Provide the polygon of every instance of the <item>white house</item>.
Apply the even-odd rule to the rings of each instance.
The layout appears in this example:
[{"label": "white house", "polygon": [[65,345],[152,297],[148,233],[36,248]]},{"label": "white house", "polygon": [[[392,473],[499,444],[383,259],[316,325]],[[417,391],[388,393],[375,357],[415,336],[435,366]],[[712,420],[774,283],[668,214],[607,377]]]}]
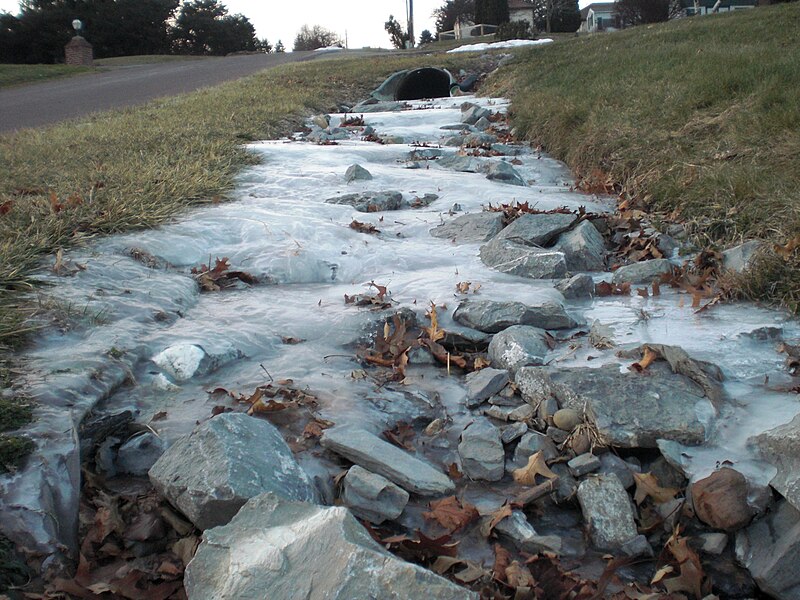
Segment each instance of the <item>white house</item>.
[{"label": "white house", "polygon": [[508,0],[509,16],[509,21],[527,21],[532,31],[535,30],[534,21],[534,4],[533,0]]},{"label": "white house", "polygon": [[580,31],[590,33],[604,31],[613,31],[621,28],[619,24],[619,20],[615,12],[615,2],[601,2],[599,3],[593,3],[585,7],[581,11],[581,24]]}]

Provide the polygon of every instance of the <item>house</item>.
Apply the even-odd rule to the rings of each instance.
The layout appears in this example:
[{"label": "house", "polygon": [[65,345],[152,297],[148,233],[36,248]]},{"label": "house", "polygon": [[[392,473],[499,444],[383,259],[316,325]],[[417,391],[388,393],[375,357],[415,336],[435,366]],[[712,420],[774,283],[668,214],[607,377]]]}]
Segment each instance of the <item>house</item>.
[{"label": "house", "polygon": [[591,4],[581,9],[581,24],[580,31],[590,33],[604,31],[613,31],[621,28],[618,16],[616,15],[614,2],[600,2]]},{"label": "house", "polygon": [[758,0],[681,0],[682,14],[686,16],[704,15],[719,12],[729,12],[733,11],[753,8],[758,4]]},{"label": "house", "polygon": [[519,21],[524,21],[528,23],[532,31],[535,31],[534,18],[534,10],[535,6],[533,0],[508,0],[509,18],[510,22]]}]

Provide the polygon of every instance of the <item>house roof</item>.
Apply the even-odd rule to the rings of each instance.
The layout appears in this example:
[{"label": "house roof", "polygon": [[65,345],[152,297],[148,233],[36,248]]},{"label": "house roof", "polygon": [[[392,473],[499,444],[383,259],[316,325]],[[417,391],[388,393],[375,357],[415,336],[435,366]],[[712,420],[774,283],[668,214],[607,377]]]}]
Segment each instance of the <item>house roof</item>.
[{"label": "house roof", "polygon": [[588,16],[589,11],[592,10],[596,13],[600,12],[609,13],[613,13],[615,10],[615,2],[599,2],[597,3],[593,3],[583,8],[580,12],[582,20],[586,20]]}]

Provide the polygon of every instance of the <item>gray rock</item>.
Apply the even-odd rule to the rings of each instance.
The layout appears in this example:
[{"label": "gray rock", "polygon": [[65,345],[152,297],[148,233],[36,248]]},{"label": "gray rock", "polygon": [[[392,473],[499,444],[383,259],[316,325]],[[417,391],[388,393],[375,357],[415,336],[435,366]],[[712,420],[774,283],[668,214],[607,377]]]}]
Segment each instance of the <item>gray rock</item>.
[{"label": "gray rock", "polygon": [[487,118],[491,115],[491,111],[485,108],[483,108],[471,103],[464,103],[461,108],[462,112],[461,117],[462,122],[470,125],[474,125],[482,118]]},{"label": "gray rock", "polygon": [[659,279],[661,275],[672,271],[673,267],[672,263],[666,259],[654,259],[635,263],[621,267],[614,272],[613,279],[613,283],[621,283],[628,282],[636,284],[644,283],[649,284],[653,281]]},{"label": "gray rock", "polygon": [[591,453],[586,453],[573,458],[568,462],[568,466],[574,477],[579,477],[599,469],[601,465],[600,459]]},{"label": "gray rock", "polygon": [[577,492],[578,486],[578,482],[571,474],[566,464],[560,463],[555,463],[549,466],[553,472],[559,476],[556,486],[555,495],[557,502],[569,502],[573,500]]},{"label": "gray rock", "polygon": [[398,210],[407,206],[407,202],[404,202],[402,193],[395,191],[384,191],[380,192],[370,192],[346,194],[326,199],[324,203],[351,206],[357,211],[366,213],[373,212]]},{"label": "gray rock", "polygon": [[525,325],[513,325],[494,335],[488,349],[488,354],[492,364],[496,367],[514,372],[521,367],[531,365],[536,366],[544,364],[545,359],[549,349],[546,339],[547,333],[542,329]]},{"label": "gray rock", "polygon": [[449,131],[469,131],[473,129],[473,127],[465,123],[460,123],[456,124],[452,124],[446,125],[439,127],[440,130]]},{"label": "gray rock", "polygon": [[486,418],[478,418],[462,432],[458,449],[464,473],[473,480],[498,481],[504,476],[504,460],[505,454],[498,429]]},{"label": "gray rock", "polygon": [[285,503],[269,493],[249,501],[228,525],[206,531],[195,556],[187,568],[184,581],[188,597],[192,600],[253,600],[257,599],[294,600],[345,600],[367,598],[393,598],[399,600],[415,600],[419,598],[435,598],[443,600],[478,600],[478,595],[454,584],[421,567],[399,560],[378,544],[344,507],[324,507],[303,503]]},{"label": "gray rock", "polygon": [[475,128],[481,131],[484,131],[488,129],[492,126],[492,122],[486,117],[481,117],[474,125]]},{"label": "gray rock", "polygon": [[634,510],[629,496],[616,476],[601,476],[584,479],[578,487],[577,495],[589,532],[593,544],[597,549],[614,551],[620,549],[638,535],[634,517]]},{"label": "gray rock", "polygon": [[455,135],[449,137],[444,140],[443,145],[447,147],[459,147],[463,145],[466,135]]},{"label": "gray rock", "polygon": [[[525,186],[526,182],[512,165],[504,161],[490,163],[486,177],[490,180],[517,186]],[[469,136],[465,141],[467,143],[472,136]]]},{"label": "gray rock", "polygon": [[354,164],[347,168],[345,175],[345,178],[348,183],[354,181],[359,181],[372,180],[373,178],[370,172],[359,164]]},{"label": "gray rock", "polygon": [[774,488],[796,508],[800,511],[800,415],[796,415],[792,421],[754,437],[750,441],[758,450],[762,458],[778,469],[776,476],[770,481],[770,485]]},{"label": "gray rock", "polygon": [[467,387],[467,406],[472,408],[479,405],[501,390],[508,384],[509,380],[507,371],[498,369],[486,368],[468,374],[465,378],[465,382]]},{"label": "gray rock", "polygon": [[563,304],[555,301],[547,301],[534,305],[528,305],[518,302],[500,302],[488,300],[481,301],[465,300],[459,304],[453,315],[454,320],[468,327],[489,333],[496,333],[514,325],[528,325],[545,329],[562,329],[575,327],[576,323],[574,319],[567,314]]},{"label": "gray rock", "polygon": [[321,129],[325,129],[329,127],[330,123],[330,119],[328,115],[320,114],[314,115],[311,119],[312,123]]},{"label": "gray rock", "polygon": [[523,435],[514,452],[513,459],[515,468],[520,468],[526,465],[530,457],[537,452],[542,451],[544,458],[548,460],[558,457],[559,453],[555,445],[551,439],[545,435],[534,431],[531,431]]},{"label": "gray rock", "polygon": [[800,512],[786,501],[779,503],[773,512],[737,533],[735,550],[738,561],[747,568],[761,590],[770,596],[782,600],[800,600],[800,527]]},{"label": "gray rock", "polygon": [[576,410],[567,408],[557,410],[552,414],[553,424],[560,429],[570,432],[582,422],[581,414]]},{"label": "gray rock", "polygon": [[223,365],[242,356],[239,352],[232,347],[217,353],[209,353],[201,346],[196,344],[182,343],[168,347],[153,357],[152,361],[175,381],[186,381],[194,377],[208,374]]},{"label": "gray rock", "polygon": [[320,442],[324,447],[373,472],[380,474],[408,491],[424,495],[437,495],[452,492],[455,487],[452,481],[440,471],[369,432],[356,426],[344,425],[325,430]]},{"label": "gray rock", "polygon": [[760,249],[764,247],[764,243],[757,240],[752,240],[726,250],[723,253],[723,268],[741,273],[748,269],[753,259]]},{"label": "gray rock", "polygon": [[491,148],[492,144],[497,143],[497,137],[494,135],[481,132],[475,132],[464,137],[464,146],[468,148]]},{"label": "gray rock", "polygon": [[595,286],[593,278],[584,272],[567,279],[560,281],[555,287],[563,294],[566,299],[570,299],[591,298],[594,294]]},{"label": "gray rock", "polygon": [[[467,156],[461,156],[456,154],[452,154],[443,158],[436,162],[440,167],[449,169],[458,172],[478,173],[481,168],[481,166],[477,159]],[[457,138],[448,138],[451,140],[456,139],[459,143],[454,145],[460,145],[464,138],[463,136],[457,136]]]},{"label": "gray rock", "polygon": [[713,533],[705,533],[698,536],[701,541],[700,550],[708,554],[719,555],[725,550],[728,542],[728,535],[720,532],[715,532]]},{"label": "gray rock", "polygon": [[357,516],[379,525],[385,520],[395,520],[401,515],[409,499],[410,494],[380,475],[370,472],[355,464],[348,471],[343,480],[343,487],[342,502]]},{"label": "gray rock", "polygon": [[406,159],[411,161],[428,160],[434,159],[443,156],[443,150],[436,148],[431,148],[419,147],[421,148],[416,148],[408,153]]},{"label": "gray rock", "polygon": [[510,516],[502,520],[495,526],[494,531],[508,539],[521,551],[533,554],[541,552],[552,552],[558,555],[562,554],[562,539],[557,536],[542,536],[537,533],[522,511],[514,510]]},{"label": "gray rock", "polygon": [[546,434],[557,444],[561,444],[565,442],[569,436],[569,432],[563,430],[553,426],[549,426],[546,431]]},{"label": "gray rock", "polygon": [[577,216],[571,213],[544,213],[540,214],[524,214],[509,225],[497,236],[503,239],[510,240],[524,245],[544,247],[550,244],[561,234],[569,229],[577,221]]},{"label": "gray rock", "polygon": [[434,237],[451,240],[454,244],[481,243],[493,238],[502,228],[502,212],[481,212],[462,215],[430,230],[430,234]]},{"label": "gray rock", "polygon": [[568,269],[573,272],[580,271],[601,271],[605,269],[606,252],[604,239],[591,222],[583,221],[575,228],[559,236],[554,248],[564,253]]},{"label": "gray rock", "polygon": [[528,431],[528,425],[523,422],[518,422],[501,429],[501,441],[505,444],[509,444],[525,435]]},{"label": "gray rock", "polygon": [[632,557],[637,557],[641,556],[646,557],[651,557],[654,555],[652,547],[645,536],[640,534],[623,544],[620,548],[623,554]]},{"label": "gray rock", "polygon": [[532,279],[554,279],[564,277],[567,273],[566,261],[563,252],[527,245],[499,237],[501,233],[480,248],[480,259],[487,266],[504,273]]},{"label": "gray rock", "polygon": [[556,387],[545,368],[537,367],[522,367],[516,372],[514,381],[523,399],[533,406],[537,406],[548,398],[553,398],[556,392]]},{"label": "gray rock", "polygon": [[552,397],[545,399],[539,403],[537,410],[537,415],[542,421],[551,422],[554,416],[559,409],[558,401]]},{"label": "gray rock", "polygon": [[[552,382],[563,385],[558,392],[562,406],[581,411],[585,406],[599,431],[611,445],[619,447],[636,447],[655,448],[657,439],[667,439],[695,446],[705,441],[707,425],[713,410],[698,385],[682,375],[672,373],[667,365],[655,362],[648,370],[648,376],[644,377],[637,373],[621,373],[616,363],[597,368],[560,369],[549,372]],[[698,410],[704,411],[710,416],[701,421],[698,417]]]},{"label": "gray rock", "polygon": [[389,135],[381,135],[380,139],[382,143],[387,145],[406,144],[408,140],[403,136]]},{"label": "gray rock", "polygon": [[395,101],[381,101],[367,104],[360,103],[353,107],[352,112],[357,113],[395,112],[401,111],[406,106],[407,106],[405,102]]},{"label": "gray rock", "polygon": [[635,484],[633,472],[640,473],[642,469],[627,462],[611,452],[607,452],[600,456],[601,465],[599,471],[600,474],[615,474],[619,479],[623,486],[627,489],[631,488]]},{"label": "gray rock", "polygon": [[445,332],[445,336],[440,342],[444,347],[452,351],[463,352],[479,352],[487,349],[491,339],[491,335],[471,328],[463,327],[454,324]]},{"label": "gray rock", "polygon": [[146,431],[131,438],[119,447],[114,465],[117,472],[138,476],[146,476],[149,470],[166,450],[166,446],[163,440],[151,431]]},{"label": "gray rock", "polygon": [[532,406],[524,403],[522,405],[515,407],[493,405],[483,411],[484,414],[502,421],[507,421],[518,422],[527,421],[534,416],[535,411]]},{"label": "gray rock", "polygon": [[191,434],[176,441],[150,469],[149,478],[155,489],[202,530],[227,523],[249,499],[265,492],[272,492],[287,500],[316,501],[319,496],[309,477],[296,462],[291,451],[277,429],[268,422],[240,413],[225,413],[215,417],[197,427]]}]

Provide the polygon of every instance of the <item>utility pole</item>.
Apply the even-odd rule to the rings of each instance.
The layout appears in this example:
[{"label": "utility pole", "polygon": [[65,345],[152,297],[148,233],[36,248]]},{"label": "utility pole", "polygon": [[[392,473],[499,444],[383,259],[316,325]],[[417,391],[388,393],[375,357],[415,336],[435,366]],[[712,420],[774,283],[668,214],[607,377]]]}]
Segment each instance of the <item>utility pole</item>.
[{"label": "utility pole", "polygon": [[409,39],[410,46],[413,47],[415,42],[414,29],[413,0],[406,0],[407,6],[407,28]]}]

